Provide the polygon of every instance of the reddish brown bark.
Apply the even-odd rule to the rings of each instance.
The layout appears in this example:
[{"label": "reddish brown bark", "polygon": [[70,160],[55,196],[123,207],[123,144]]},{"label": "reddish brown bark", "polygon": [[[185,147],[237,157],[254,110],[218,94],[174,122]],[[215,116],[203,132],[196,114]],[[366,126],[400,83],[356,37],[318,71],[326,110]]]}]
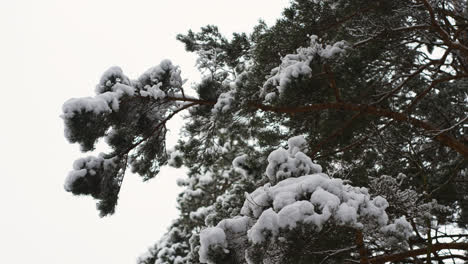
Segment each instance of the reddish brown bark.
[{"label": "reddish brown bark", "polygon": [[[410,117],[404,114],[384,109],[378,108],[374,106],[336,102],[334,103],[314,104],[314,105],[299,107],[275,107],[256,104],[252,104],[251,106],[265,111],[269,111],[281,113],[286,113],[290,114],[311,112],[316,111],[331,109],[352,111],[355,112],[361,112],[372,115],[389,118],[399,122],[405,122],[410,124],[427,132],[437,132],[437,128],[430,123]],[[440,133],[433,138],[442,144],[454,150],[459,153],[468,160],[468,147],[451,136],[445,133]]]},{"label": "reddish brown bark", "polygon": [[[266,111],[280,113],[284,113],[292,115],[302,113],[312,112],[332,109],[337,110],[342,110],[354,112],[359,112],[380,117],[386,117],[399,122],[409,123],[415,127],[425,130],[426,132],[435,133],[438,131],[436,127],[428,122],[413,118],[405,114],[391,111],[374,106],[368,105],[347,103],[343,102],[335,102],[331,103],[326,103],[297,107],[277,107],[254,103],[248,103],[249,107]],[[437,141],[461,154],[466,159],[468,159],[468,146],[465,145],[446,133],[439,133],[433,138]],[[173,101],[184,101],[204,105],[213,105],[217,102],[190,98],[180,98],[168,97],[165,99]]]},{"label": "reddish brown bark", "polygon": [[[369,263],[374,264],[399,261],[410,257],[414,257],[420,255],[426,254],[428,249],[426,248],[421,248],[400,253],[389,255],[380,256],[369,259]],[[430,251],[432,252],[436,252],[440,250],[449,249],[468,250],[468,243],[441,243],[432,245]]]},{"label": "reddish brown bark", "polygon": [[369,262],[366,249],[364,243],[363,239],[363,235],[361,231],[357,229],[356,234],[356,243],[359,251],[360,259],[360,264],[369,264]]}]

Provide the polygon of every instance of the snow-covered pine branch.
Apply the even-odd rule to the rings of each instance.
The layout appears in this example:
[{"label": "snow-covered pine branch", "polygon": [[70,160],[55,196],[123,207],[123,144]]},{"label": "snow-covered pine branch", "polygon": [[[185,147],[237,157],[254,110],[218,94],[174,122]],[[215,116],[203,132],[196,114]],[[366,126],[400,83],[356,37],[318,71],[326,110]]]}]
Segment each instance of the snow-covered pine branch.
[{"label": "snow-covered pine branch", "polygon": [[[321,232],[328,232],[329,228],[335,226],[347,227],[377,237],[382,237],[391,244],[395,239],[403,243],[412,235],[412,227],[403,215],[390,221],[389,217],[385,211],[389,205],[385,198],[380,196],[372,197],[367,189],[362,187],[355,187],[345,184],[343,180],[331,178],[323,173],[320,166],[311,162],[310,158],[300,151],[306,142],[303,137],[299,136],[289,139],[289,151],[280,148],[269,154],[266,174],[272,182],[258,188],[247,196],[239,216],[221,221],[214,227],[208,227],[200,232],[200,262],[205,263],[219,263],[233,258],[235,263],[263,263],[288,254],[288,245],[295,245],[295,239],[285,239],[289,233],[294,233],[298,236],[319,236]],[[302,255],[310,254],[303,247]]]},{"label": "snow-covered pine branch", "polygon": [[332,45],[326,45],[321,43],[317,35],[312,35],[310,38],[310,46],[298,48],[294,54],[288,54],[281,58],[281,65],[271,70],[271,77],[268,78],[264,84],[262,90],[262,95],[265,99],[266,102],[271,101],[278,96],[283,96],[294,81],[303,78],[310,78],[313,73],[311,68],[311,64],[313,61],[328,60],[341,54],[345,53],[346,49],[350,48],[346,41],[341,41],[337,42]]},{"label": "snow-covered pine branch", "polygon": [[[179,67],[175,66],[168,60],[163,60],[160,64],[149,69],[136,80],[130,80],[119,67],[112,67],[104,73],[96,87],[96,93],[95,97],[75,98],[71,99],[64,103],[62,117],[65,124],[65,136],[72,143],[80,143],[82,151],[91,151],[99,139],[103,138],[112,149],[111,153],[102,154],[97,158],[87,157],[85,163],[83,159],[77,160],[72,171],[67,178],[65,189],[76,194],[89,194],[102,202],[107,201],[106,208],[97,204],[103,216],[112,213],[116,204],[122,178],[127,166],[131,167],[133,172],[140,174],[144,179],[149,179],[155,176],[159,171],[159,167],[165,164],[167,159],[165,145],[166,121],[179,112],[189,107],[191,103],[179,105],[177,101],[165,100],[166,96],[177,97],[181,96],[183,84]],[[107,164],[111,161],[119,166],[103,166],[98,164]],[[97,167],[85,173],[85,168]]]}]

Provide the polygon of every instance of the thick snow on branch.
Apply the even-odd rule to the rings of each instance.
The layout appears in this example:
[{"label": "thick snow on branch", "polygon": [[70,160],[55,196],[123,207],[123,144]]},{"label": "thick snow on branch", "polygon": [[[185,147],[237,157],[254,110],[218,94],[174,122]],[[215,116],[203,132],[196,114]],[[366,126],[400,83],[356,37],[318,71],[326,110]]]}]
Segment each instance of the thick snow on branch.
[{"label": "thick snow on branch", "polygon": [[310,158],[301,151],[306,151],[307,144],[306,140],[301,136],[297,136],[288,140],[288,145],[289,149],[287,150],[280,148],[270,153],[268,157],[268,165],[266,170],[266,174],[272,183],[275,183],[280,180],[291,177],[296,177],[304,175],[323,172],[321,166],[317,164],[314,164]]},{"label": "thick snow on branch", "polygon": [[[243,237],[252,245],[258,245],[278,238],[283,233],[305,225],[310,232],[320,232],[326,223],[341,226],[345,226],[368,232],[379,232],[389,239],[396,237],[405,239],[413,235],[411,226],[404,217],[396,219],[393,223],[389,223],[389,217],[385,210],[389,205],[385,198],[378,196],[372,198],[366,188],[349,186],[343,180],[332,178],[321,172],[321,167],[315,164],[302,152],[306,141],[301,137],[295,137],[289,140],[289,150],[280,148],[272,152],[268,159],[267,176],[279,181],[276,185],[267,184],[246,195],[246,199],[241,210],[241,216],[221,221],[217,226],[203,230],[200,235],[200,262],[205,263],[215,263],[210,257],[223,252],[229,252],[231,244],[236,242],[229,241],[226,237]],[[211,248],[216,248],[217,254],[212,253]],[[234,163],[242,163],[240,159]]]},{"label": "thick snow on branch", "polygon": [[312,76],[312,70],[310,66],[311,62],[316,58],[329,59],[345,52],[349,45],[344,41],[337,42],[332,45],[325,45],[319,42],[317,35],[312,35],[310,39],[310,47],[302,47],[297,50],[295,54],[288,54],[282,58],[280,66],[275,68],[271,72],[271,77],[267,79],[263,86],[263,93],[265,97],[265,100],[270,101],[276,98],[276,92],[272,91],[267,93],[268,88],[272,87],[276,88],[280,96],[284,94],[289,84],[293,82],[294,80],[302,78],[307,78]]},{"label": "thick snow on branch", "polygon": [[200,243],[206,246],[202,246],[199,253],[200,255],[200,262],[212,264],[216,264],[217,263],[210,260],[209,256],[209,250],[214,252],[219,251],[223,251],[227,253],[230,252],[225,248],[227,245],[226,236],[222,228],[216,227],[212,227],[214,228],[210,228],[202,230],[200,234]]},{"label": "thick snow on branch", "polygon": [[129,78],[125,75],[124,75],[122,70],[121,68],[117,66],[113,66],[107,70],[103,73],[99,82],[96,86],[95,90],[96,94],[101,94],[110,91],[115,84],[123,84],[129,86],[131,86],[131,82]]},{"label": "thick snow on branch", "polygon": [[[167,96],[166,91],[176,88],[177,89],[183,86],[183,81],[181,77],[181,72],[179,66],[174,66],[170,60],[163,60],[160,64],[151,68],[139,77],[137,81],[135,81],[136,86],[140,88],[140,95],[146,97],[144,96],[149,96],[157,99],[161,99]],[[168,87],[161,89],[163,85]]]},{"label": "thick snow on branch", "polygon": [[[151,253],[157,257],[155,262],[151,262],[151,264],[168,264],[166,263],[181,264],[186,263],[185,257],[177,256],[174,257],[175,253],[187,250],[188,246],[187,241],[181,241],[182,238],[186,236],[186,234],[183,229],[179,228],[180,227],[173,226],[168,233],[165,234],[157,244],[156,248],[160,250],[157,252],[153,252]],[[138,261],[138,263],[149,263],[147,262],[142,262]],[[146,259],[143,255],[141,259]]]},{"label": "thick snow on branch", "polygon": [[[102,175],[100,175],[101,172],[112,169],[116,166],[113,159],[105,159],[102,153],[99,157],[90,156],[76,160],[73,165],[73,170],[69,172],[64,185],[64,189],[69,192],[73,192],[78,194],[82,191],[77,184],[80,184],[79,181],[82,181],[81,186],[85,181],[86,183],[93,182],[100,182]],[[85,179],[86,176],[89,179]]]},{"label": "thick snow on branch", "polygon": [[126,95],[133,96],[135,91],[136,90],[132,87],[124,84],[119,83],[113,84],[109,91],[99,94],[94,97],[74,98],[70,99],[66,101],[62,108],[63,112],[62,118],[70,118],[74,117],[77,113],[84,112],[91,112],[97,115],[104,113],[109,113],[119,110],[119,101],[122,96]]},{"label": "thick snow on branch", "polygon": [[319,173],[295,178],[289,178],[282,181],[273,187],[265,186],[254,191],[247,199],[241,211],[242,214],[258,219],[254,226],[248,231],[248,237],[254,244],[264,242],[266,238],[265,234],[276,235],[282,229],[294,229],[298,223],[308,224],[314,227],[316,231],[320,231],[326,222],[331,221],[338,225],[344,225],[360,229],[376,226],[385,227],[388,221],[388,217],[384,210],[389,206],[384,198],[378,197],[372,199],[365,188],[354,187],[344,184],[341,179],[331,179],[327,175]]},{"label": "thick snow on branch", "polygon": [[222,113],[224,113],[231,109],[232,105],[234,101],[235,92],[234,90],[230,90],[230,91],[223,93],[220,94],[215,105],[213,106],[212,111],[213,114]]},{"label": "thick snow on branch", "polygon": [[[93,149],[94,142],[100,137],[104,137],[110,126],[117,125],[115,119],[110,116],[117,113],[120,115],[119,121],[124,116],[132,114],[120,112],[122,100],[126,102],[127,109],[137,109],[141,103],[137,100],[125,100],[135,97],[148,97],[158,100],[162,100],[168,95],[173,96],[178,94],[182,88],[183,82],[180,75],[180,70],[178,66],[174,66],[169,60],[163,60],[160,64],[149,69],[136,80],[131,80],[123,74],[122,69],[118,67],[112,67],[105,71],[95,89],[96,93],[95,97],[73,98],[65,102],[62,108],[63,112],[62,116],[65,124],[65,136],[72,143],[77,142],[81,144],[83,150],[88,150]],[[140,114],[140,116],[146,116],[148,119],[153,120],[167,112],[172,104],[161,104],[155,106],[145,114]]]},{"label": "thick snow on branch", "polygon": [[161,82],[169,77],[169,84],[174,87],[181,87],[183,83],[180,74],[181,72],[178,66],[173,65],[171,61],[166,59],[160,62],[160,64],[153,67],[149,69],[139,77],[137,81],[139,85],[144,85],[142,86],[148,85],[151,81],[153,85]]},{"label": "thick snow on branch", "polygon": [[157,84],[150,87],[151,86],[147,85],[144,88],[144,90],[141,90],[140,93],[143,97],[150,96],[148,97],[152,97],[155,99],[162,99],[166,97],[166,93],[159,88],[163,85],[162,84],[161,82]]},{"label": "thick snow on branch", "polygon": [[168,60],[163,60],[160,64],[151,68],[134,81],[130,81],[128,77],[124,75],[120,67],[112,67],[104,72],[96,88],[96,97],[74,98],[67,101],[63,106],[63,118],[71,118],[76,114],[82,112],[92,112],[96,114],[107,113],[118,110],[120,98],[125,95],[134,96],[137,90],[141,96],[151,96],[156,99],[165,98],[165,93],[161,90],[161,86],[165,85],[164,91],[173,88],[179,88],[183,85],[179,67],[175,66]]},{"label": "thick snow on branch", "polygon": [[128,77],[124,75],[120,67],[114,66],[105,71],[95,89],[96,93],[96,97],[73,98],[65,102],[62,109],[63,113],[62,117],[65,119],[69,119],[82,112],[91,112],[97,115],[104,113],[109,113],[113,111],[118,111],[120,98],[125,95],[133,96],[135,92],[135,88],[133,87]]}]

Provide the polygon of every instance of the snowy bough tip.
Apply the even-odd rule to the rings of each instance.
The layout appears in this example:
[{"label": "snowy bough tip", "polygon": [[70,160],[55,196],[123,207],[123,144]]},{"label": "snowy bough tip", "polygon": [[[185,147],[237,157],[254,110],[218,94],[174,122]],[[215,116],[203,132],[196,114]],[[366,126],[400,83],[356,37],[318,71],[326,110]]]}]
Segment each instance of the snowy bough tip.
[{"label": "snowy bough tip", "polygon": [[[313,162],[302,151],[306,147],[304,138],[296,137],[288,140],[289,150],[280,148],[272,152],[268,158],[268,164],[266,173],[271,182],[248,194],[241,210],[241,215],[234,218],[221,221],[217,226],[204,229],[200,234],[200,262],[205,263],[218,263],[217,260],[225,258],[236,248],[242,247],[242,243],[248,244],[247,255],[257,247],[268,248],[268,243],[276,243],[289,233],[294,232],[303,232],[318,235],[325,226],[345,227],[365,233],[380,233],[391,243],[396,237],[406,239],[412,235],[412,228],[405,217],[400,217],[389,223],[389,217],[385,211],[390,204],[381,196],[372,197],[366,188],[350,186],[340,179],[332,178],[321,172],[321,167]],[[242,155],[234,164],[241,163],[246,155]],[[257,263],[253,261],[248,263]]]},{"label": "snowy bough tip", "polygon": [[123,176],[127,167],[131,167],[132,171],[142,176],[145,181],[157,175],[161,166],[167,163],[168,156],[165,147],[166,121],[182,108],[174,101],[166,97],[179,97],[183,94],[181,72],[178,66],[173,65],[169,59],[162,62],[146,71],[137,80],[131,80],[125,75],[120,67],[111,67],[103,73],[95,89],[96,94],[92,97],[74,98],[65,102],[62,108],[63,112],[61,116],[65,125],[65,137],[72,143],[79,143],[83,152],[91,151],[99,139],[103,138],[110,148],[110,153],[103,154],[98,157],[89,157],[76,161],[73,171],[69,173],[64,186],[66,190],[78,195],[90,195],[98,200],[98,207],[102,215],[113,213],[117,200]]},{"label": "snowy bough tip", "polygon": [[311,66],[312,63],[317,60],[333,60],[340,55],[343,55],[350,46],[346,41],[339,41],[333,44],[322,44],[317,35],[312,35],[310,38],[309,46],[297,48],[296,53],[285,55],[281,60],[281,64],[272,70],[269,77],[262,87],[262,97],[264,97],[266,102],[270,102],[276,99],[278,94],[280,97],[287,94],[288,90],[295,81],[305,78],[310,78],[313,74]]}]

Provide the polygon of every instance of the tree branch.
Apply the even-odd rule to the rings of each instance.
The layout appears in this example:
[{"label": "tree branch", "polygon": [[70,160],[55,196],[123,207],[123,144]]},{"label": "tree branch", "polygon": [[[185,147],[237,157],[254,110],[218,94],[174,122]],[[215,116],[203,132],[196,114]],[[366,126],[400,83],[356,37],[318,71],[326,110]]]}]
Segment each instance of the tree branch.
[{"label": "tree branch", "polygon": [[359,251],[360,259],[360,264],[369,264],[369,260],[367,256],[367,252],[364,244],[362,231],[358,230],[356,232],[356,243]]},{"label": "tree branch", "polygon": [[[248,107],[270,112],[283,113],[293,115],[295,114],[335,109],[333,110],[344,110],[354,112],[362,112],[371,115],[389,118],[395,121],[412,124],[415,127],[422,129],[429,132],[438,130],[435,126],[427,122],[414,118],[402,113],[394,112],[390,110],[379,108],[375,106],[363,104],[356,104],[340,102],[316,104],[298,107],[277,107],[260,104],[255,102],[247,103]],[[451,136],[446,133],[442,133],[435,136],[434,139],[444,145],[454,150],[460,154],[466,159],[468,159],[468,147]],[[210,101],[193,98],[165,97],[165,99],[172,101],[179,101],[192,102],[191,106],[196,104],[205,105],[213,105],[217,103],[214,101]]]},{"label": "tree branch", "polygon": [[[389,255],[380,256],[369,259],[369,263],[374,264],[389,262],[394,262],[402,260],[407,258],[425,254],[427,253],[427,248],[421,248],[417,249],[408,251],[400,253]],[[449,249],[468,250],[468,243],[441,243],[437,244],[432,244],[430,252],[435,252],[440,250]]]},{"label": "tree branch", "polygon": [[431,23],[434,28],[440,36],[445,44],[449,47],[459,50],[466,56],[468,56],[468,47],[467,47],[462,44],[458,42],[454,42],[450,39],[450,35],[440,26],[435,17],[435,13],[434,10],[430,4],[427,0],[419,0],[421,1],[428,12],[431,20]]},{"label": "tree branch", "polygon": [[324,70],[326,73],[328,77],[330,86],[333,90],[335,95],[335,98],[337,102],[342,102],[341,95],[336,83],[333,72],[331,70],[329,66],[330,65],[324,64]]},{"label": "tree branch", "polygon": [[[386,117],[399,122],[408,123],[418,128],[428,131],[432,131],[437,130],[434,125],[429,123],[409,116],[405,114],[399,113],[369,105],[360,104],[342,103],[336,102],[338,103],[332,103],[316,104],[300,107],[275,107],[252,103],[250,106],[266,111],[291,114],[311,112],[331,109],[340,110],[346,110],[356,112],[360,112],[381,117]],[[433,137],[437,141],[461,154],[464,158],[468,159],[468,146],[465,145],[446,133],[442,133]]]},{"label": "tree branch", "polygon": [[197,103],[191,103],[183,106],[176,110],[155,126],[150,134],[146,136],[137,142],[128,147],[126,150],[115,155],[115,156],[120,155],[126,155],[132,150],[136,147],[156,134],[163,125],[164,127],[167,121],[168,121],[178,113],[193,106],[199,104]]}]

